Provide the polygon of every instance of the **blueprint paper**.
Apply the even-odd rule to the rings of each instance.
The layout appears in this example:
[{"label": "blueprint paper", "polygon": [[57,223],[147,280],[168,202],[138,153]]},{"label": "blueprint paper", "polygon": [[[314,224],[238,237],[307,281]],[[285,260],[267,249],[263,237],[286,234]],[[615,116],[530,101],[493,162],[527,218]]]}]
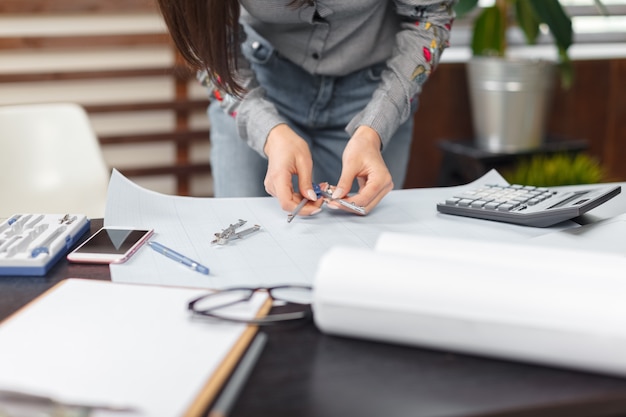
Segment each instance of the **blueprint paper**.
[{"label": "blueprint paper", "polygon": [[[335,246],[373,249],[380,234],[386,232],[455,237],[496,241],[517,242],[569,227],[577,227],[573,222],[550,228],[534,228],[440,214],[436,209],[437,203],[464,189],[488,183],[506,184],[505,180],[494,170],[467,186],[399,190],[389,193],[373,211],[365,216],[327,209],[315,216],[295,218],[291,223],[287,223],[287,213],[282,210],[277,200],[271,197],[251,198],[201,198],[166,195],[142,188],[114,169],[110,181],[104,222],[105,226],[128,226],[155,229],[153,239],[208,267],[211,271],[208,276],[193,271],[145,247],[124,264],[111,265],[112,280],[118,282],[213,288],[222,288],[234,286],[263,286],[289,283],[300,284],[312,284],[319,261],[325,252]],[[243,218],[248,223],[238,230],[258,224],[261,230],[241,240],[235,240],[223,246],[211,245],[214,234]]]},{"label": "blueprint paper", "polygon": [[605,219],[571,229],[552,232],[532,239],[531,244],[536,245],[575,249],[589,251],[604,253],[613,253],[622,256],[626,256],[626,214],[622,214],[617,216]]}]

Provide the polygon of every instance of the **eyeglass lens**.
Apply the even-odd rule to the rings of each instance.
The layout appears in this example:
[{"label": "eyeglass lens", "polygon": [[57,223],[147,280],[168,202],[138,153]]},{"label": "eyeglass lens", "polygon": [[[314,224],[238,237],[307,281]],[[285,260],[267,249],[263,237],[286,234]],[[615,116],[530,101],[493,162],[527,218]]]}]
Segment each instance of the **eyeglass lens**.
[{"label": "eyeglass lens", "polygon": [[234,321],[253,322],[259,324],[270,324],[276,322],[305,318],[310,314],[306,311],[291,312],[285,313],[271,314],[260,319],[248,320],[241,320],[238,313],[238,309],[237,305],[249,301],[258,290],[267,290],[272,298],[276,301],[299,305],[310,305],[312,302],[312,288],[309,286],[289,285],[266,288],[235,288],[227,289],[208,294],[190,302],[188,308],[196,313],[220,319]]},{"label": "eyeglass lens", "polygon": [[279,287],[274,287],[269,290],[272,297],[276,300],[297,304],[307,305],[312,303],[312,294],[313,296],[312,288],[307,286],[283,286]]},{"label": "eyeglass lens", "polygon": [[212,293],[198,299],[193,304],[193,310],[198,312],[215,310],[230,306],[241,302],[248,301],[255,291],[251,289],[236,289],[238,290],[217,291],[219,292]]}]

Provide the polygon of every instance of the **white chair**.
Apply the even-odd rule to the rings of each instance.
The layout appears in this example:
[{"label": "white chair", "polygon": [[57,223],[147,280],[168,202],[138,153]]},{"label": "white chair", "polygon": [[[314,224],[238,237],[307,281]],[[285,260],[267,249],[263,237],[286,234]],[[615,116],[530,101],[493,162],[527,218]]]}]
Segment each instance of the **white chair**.
[{"label": "white chair", "polygon": [[99,143],[84,109],[80,105],[69,103],[20,105],[0,106],[0,219],[19,213],[69,213],[84,214],[90,218],[103,217],[110,171],[104,160]]}]

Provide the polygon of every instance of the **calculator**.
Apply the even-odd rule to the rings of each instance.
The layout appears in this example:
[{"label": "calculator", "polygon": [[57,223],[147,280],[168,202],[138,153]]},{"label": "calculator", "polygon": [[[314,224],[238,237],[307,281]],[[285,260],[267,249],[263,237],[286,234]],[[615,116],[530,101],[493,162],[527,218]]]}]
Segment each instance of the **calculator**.
[{"label": "calculator", "polygon": [[487,185],[460,192],[437,204],[437,210],[442,213],[537,227],[547,227],[577,217],[609,200],[621,192],[621,185],[576,190],[562,191],[549,188],[519,185],[514,185]]}]

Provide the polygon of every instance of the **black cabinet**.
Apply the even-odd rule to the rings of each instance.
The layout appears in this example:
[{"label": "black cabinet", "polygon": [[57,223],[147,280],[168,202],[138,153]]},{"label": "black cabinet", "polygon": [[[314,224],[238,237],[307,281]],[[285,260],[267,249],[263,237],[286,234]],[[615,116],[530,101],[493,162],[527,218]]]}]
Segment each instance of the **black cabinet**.
[{"label": "black cabinet", "polygon": [[442,140],[437,143],[443,153],[443,157],[438,180],[438,186],[448,186],[464,184],[473,181],[492,169],[496,169],[499,173],[514,168],[517,163],[524,158],[529,158],[536,155],[546,155],[564,153],[574,154],[584,151],[588,148],[587,140],[572,140],[560,138],[548,138],[536,149],[522,151],[511,153],[495,153],[479,149],[473,140]]}]

